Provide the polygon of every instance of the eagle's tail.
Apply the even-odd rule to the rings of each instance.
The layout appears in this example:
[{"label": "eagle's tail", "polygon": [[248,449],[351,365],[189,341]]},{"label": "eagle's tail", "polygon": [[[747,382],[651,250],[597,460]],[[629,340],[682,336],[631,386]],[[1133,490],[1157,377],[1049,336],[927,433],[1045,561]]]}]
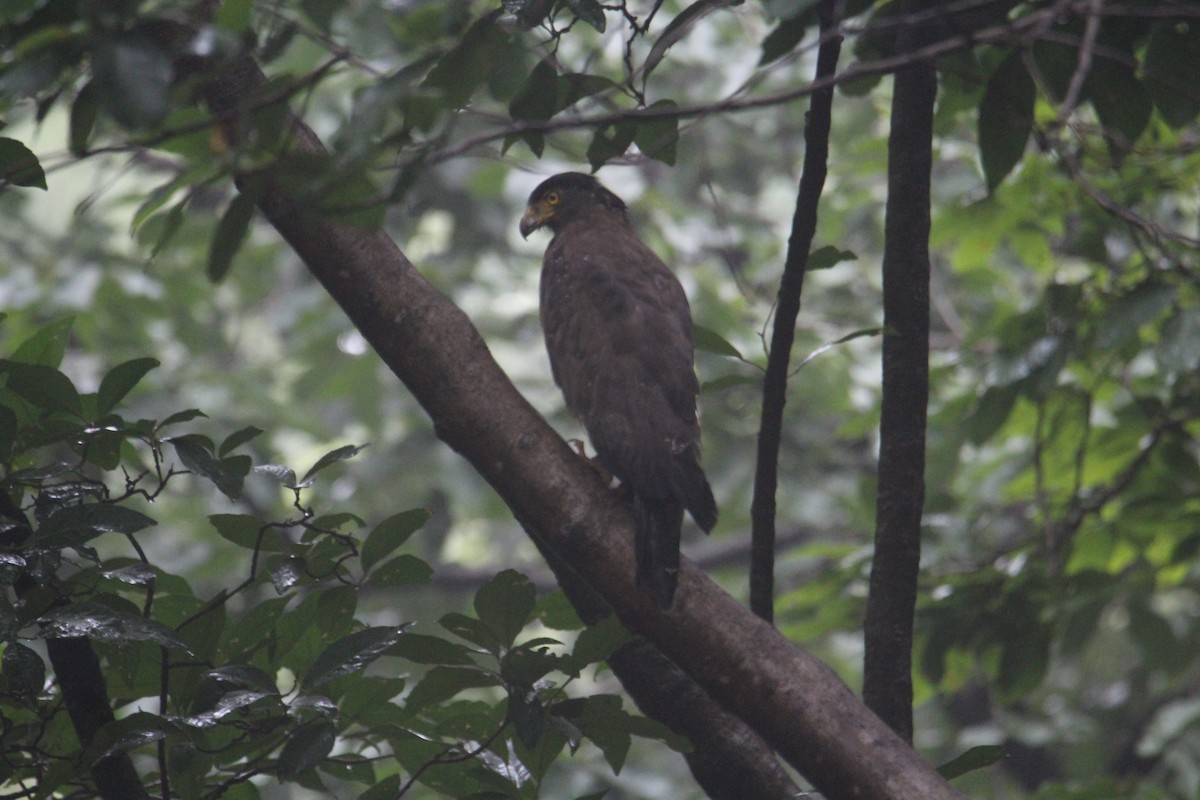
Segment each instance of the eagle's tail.
[{"label": "eagle's tail", "polygon": [[634,507],[636,516],[635,547],[637,566],[636,578],[638,586],[649,591],[662,608],[671,607],[676,588],[679,568],[681,531],[684,509],[677,501],[665,499],[648,499],[634,495]]}]

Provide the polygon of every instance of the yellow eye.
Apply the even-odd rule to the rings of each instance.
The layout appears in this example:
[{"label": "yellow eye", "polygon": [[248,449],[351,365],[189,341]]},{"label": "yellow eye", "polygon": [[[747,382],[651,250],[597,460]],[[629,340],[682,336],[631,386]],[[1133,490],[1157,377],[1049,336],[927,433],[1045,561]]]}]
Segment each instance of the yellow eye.
[{"label": "yellow eye", "polygon": [[551,191],[544,196],[544,200],[550,205],[557,205],[560,201],[560,197],[557,192]]}]

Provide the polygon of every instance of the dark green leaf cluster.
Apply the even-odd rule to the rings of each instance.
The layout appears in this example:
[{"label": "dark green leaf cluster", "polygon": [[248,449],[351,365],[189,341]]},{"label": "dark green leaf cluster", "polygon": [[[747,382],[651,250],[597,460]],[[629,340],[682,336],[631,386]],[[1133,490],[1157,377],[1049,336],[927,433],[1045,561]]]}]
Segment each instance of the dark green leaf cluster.
[{"label": "dark green leaf cluster", "polygon": [[[96,393],[81,393],[59,368],[71,327],[66,322],[45,326],[0,363],[0,538],[0,645],[3,649],[0,700],[6,727],[0,750],[0,783],[34,783],[43,791],[92,791],[106,762],[153,750],[166,774],[150,768],[140,776],[148,789],[184,798],[258,797],[254,776],[296,783],[313,791],[354,791],[365,797],[392,796],[417,781],[445,795],[532,798],[559,754],[591,740],[619,772],[635,734],[686,746],[663,727],[627,713],[616,696],[574,697],[565,688],[630,639],[614,618],[579,633],[569,653],[558,640],[524,634],[537,619],[573,630],[583,626],[553,599],[539,605],[532,583],[518,572],[503,572],[476,592],[473,616],[450,612],[439,620],[443,634],[411,632],[412,623],[368,625],[355,618],[360,591],[394,589],[430,580],[427,562],[400,550],[430,516],[423,508],[396,513],[360,536],[341,529],[362,522],[350,513],[317,516],[300,501],[320,473],[363,449],[350,445],[326,453],[299,480],[290,468],[268,464],[255,468],[292,492],[294,516],[274,522],[239,513],[213,514],[208,521],[221,537],[244,551],[245,578],[208,597],[195,594],[185,576],[153,558],[169,528],[150,516],[148,501],[176,492],[179,476],[190,473],[236,501],[251,473],[251,457],[234,453],[264,432],[255,426],[238,430],[217,443],[201,432],[172,432],[204,416],[192,409],[157,420],[126,421],[120,414],[121,401],[156,364],[147,358],[120,364],[105,375]],[[94,685],[82,689],[58,671],[68,668],[51,644],[76,641],[96,651]],[[83,703],[116,710],[131,705],[139,709],[86,727],[62,706]],[[416,678],[402,676],[405,662],[420,671]]]}]

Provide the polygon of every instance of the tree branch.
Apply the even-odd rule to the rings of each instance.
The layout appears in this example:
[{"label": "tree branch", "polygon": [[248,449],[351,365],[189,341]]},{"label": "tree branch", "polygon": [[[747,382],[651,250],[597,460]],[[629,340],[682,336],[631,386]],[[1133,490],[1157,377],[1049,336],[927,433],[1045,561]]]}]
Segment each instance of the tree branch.
[{"label": "tree branch", "polygon": [[883,260],[883,301],[884,307],[883,378],[875,542],[865,623],[864,702],[908,741],[912,739],[912,637],[920,554],[920,531],[924,497],[925,434],[929,387],[928,382],[930,181],[932,162],[932,128],[938,78],[932,63],[916,63],[896,73],[888,148],[888,196],[885,215],[885,250]]},{"label": "tree branch", "polygon": [[[634,587],[633,524],[629,511],[513,387],[464,313],[431,287],[385,234],[366,231],[316,216],[311,204],[289,195],[267,169],[253,176],[260,209],[429,414],[438,437],[466,458],[495,489],[540,548],[573,568],[614,610],[629,629],[649,640],[727,711],[749,723],[762,738],[831,799],[854,798],[946,800],[962,796],[865,707],[825,664],[794,647],[685,560],[674,609],[664,610]],[[239,101],[265,78],[254,63],[245,57],[207,80],[203,94],[230,133],[237,131]],[[314,133],[297,121],[293,129],[297,147],[310,152],[324,152]]]},{"label": "tree branch", "polygon": [[[751,510],[752,534],[750,569],[750,606],[757,615],[768,622],[773,621],[776,495],[783,413],[787,398],[788,370],[808,258],[816,228],[818,207],[826,176],[833,87],[829,86],[814,93],[806,118],[804,163],[778,295],[770,352],[763,384],[762,418],[759,432],[755,480]],[[842,42],[835,29],[833,0],[823,0],[819,7],[821,43],[816,66],[815,83],[834,75]]]}]

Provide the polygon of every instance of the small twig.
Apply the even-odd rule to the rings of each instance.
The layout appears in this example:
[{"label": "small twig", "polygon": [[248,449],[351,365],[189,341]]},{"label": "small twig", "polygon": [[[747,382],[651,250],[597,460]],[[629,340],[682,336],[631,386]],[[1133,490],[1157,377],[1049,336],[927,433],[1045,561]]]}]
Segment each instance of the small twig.
[{"label": "small twig", "polygon": [[400,788],[394,797],[399,798],[408,792],[423,773],[433,766],[463,762],[474,758],[486,750],[509,725],[509,720],[506,719],[486,740],[473,749],[462,750],[452,755],[458,746],[450,746],[439,755],[421,765]]},{"label": "small twig", "polygon": [[1079,102],[1084,84],[1091,70],[1093,50],[1100,27],[1100,17],[1099,12],[1105,0],[1091,0],[1083,37],[1080,45],[1076,70],[1072,76],[1068,89],[1060,108],[1060,120],[1065,121],[1073,113]]}]

